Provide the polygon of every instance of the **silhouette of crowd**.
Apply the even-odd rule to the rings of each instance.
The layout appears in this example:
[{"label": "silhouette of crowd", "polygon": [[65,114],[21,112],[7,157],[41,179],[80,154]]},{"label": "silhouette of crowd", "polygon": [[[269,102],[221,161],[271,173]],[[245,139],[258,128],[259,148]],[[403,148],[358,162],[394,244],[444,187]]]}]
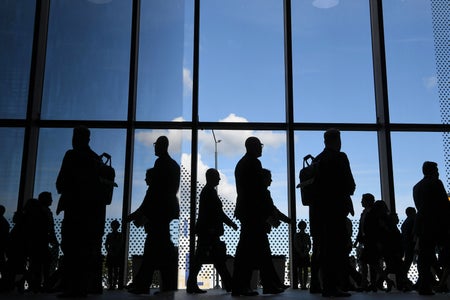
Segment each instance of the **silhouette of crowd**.
[{"label": "silhouette of crowd", "polygon": [[[318,171],[310,188],[312,199],[306,202],[309,210],[309,220],[292,220],[275,206],[270,190],[272,175],[270,170],[263,168],[261,160],[263,145],[259,138],[252,136],[245,140],[245,153],[237,163],[234,172],[237,196],[234,214],[231,218],[225,212],[217,188],[221,178],[218,170],[211,168],[205,173],[206,183],[199,195],[198,215],[195,221],[196,248],[190,257],[190,267],[185,290],[190,294],[202,294],[208,292],[198,286],[197,277],[203,264],[213,264],[222,280],[222,288],[234,296],[255,296],[260,294],[251,283],[253,271],[258,269],[263,294],[279,294],[284,292],[288,287],[276,272],[268,234],[283,222],[298,227],[298,232],[293,232],[292,270],[295,281],[289,286],[327,297],[349,297],[356,292],[390,291],[395,288],[404,292],[415,290],[422,295],[432,295],[436,292],[448,292],[447,282],[450,264],[450,203],[435,162],[425,161],[422,167],[423,178],[412,187],[412,205],[405,210],[406,217],[401,225],[396,211],[391,211],[385,200],[378,200],[368,191],[361,196],[362,209],[354,240],[352,222],[349,216],[354,216],[353,200],[356,184],[347,155],[341,151],[341,131],[331,128],[324,132],[324,149],[313,160]],[[90,130],[82,125],[73,129],[72,148],[65,153],[56,181],[56,187],[59,197],[56,214],[63,213],[60,242],[57,238],[53,214],[50,208],[53,202],[52,193],[45,191],[25,202],[22,208],[15,212],[11,224],[4,218],[6,208],[0,204],[0,292],[23,292],[27,289],[35,293],[54,292],[61,298],[85,297],[103,292],[103,265],[107,271],[107,287],[112,290],[124,287],[123,269],[125,244],[120,222],[113,219],[105,240],[106,257],[102,255],[103,238],[105,234],[106,207],[109,203],[105,198],[100,168],[103,163],[101,157],[90,148]],[[146,171],[147,192],[140,206],[123,221],[145,229],[146,237],[142,259],[128,291],[134,294],[149,294],[155,272],[160,271],[159,294],[178,290],[178,249],[171,240],[170,225],[180,214],[178,195],[180,183],[180,165],[168,154],[169,142],[167,136],[159,136],[154,144],[154,154],[157,158],[153,166]],[[239,232],[239,239],[231,268],[227,264],[227,245],[221,238],[224,234],[224,224]],[[418,278],[415,283],[407,276],[413,264],[417,264]]]}]

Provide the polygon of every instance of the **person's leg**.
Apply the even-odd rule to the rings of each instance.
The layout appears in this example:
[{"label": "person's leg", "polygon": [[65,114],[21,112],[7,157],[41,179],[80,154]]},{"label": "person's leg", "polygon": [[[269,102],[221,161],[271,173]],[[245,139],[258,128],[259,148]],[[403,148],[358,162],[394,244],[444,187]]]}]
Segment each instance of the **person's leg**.
[{"label": "person's leg", "polygon": [[237,246],[236,251],[233,268],[232,285],[232,295],[237,296],[242,295],[246,295],[250,296],[259,294],[256,292],[251,290],[250,285],[253,267],[255,267],[255,260],[254,245],[253,243],[254,237],[248,225],[242,222],[241,225],[241,229],[240,238]]},{"label": "person's leg", "polygon": [[301,269],[302,271],[302,277],[303,277],[302,281],[302,285],[301,289],[304,290],[308,289],[307,288],[308,280],[308,265],[304,265],[304,267],[303,265]]},{"label": "person's leg", "polygon": [[261,231],[257,232],[255,230],[255,236],[257,239],[256,243],[257,247],[256,249],[259,249],[258,254],[259,266],[262,284],[263,286],[263,293],[268,294],[277,294],[285,291],[282,287],[283,285],[280,278],[279,278],[274,266],[271,254],[270,246],[267,234],[265,233],[263,229],[258,229]]},{"label": "person's leg", "polygon": [[432,277],[431,268],[433,260],[435,246],[433,240],[424,234],[419,239],[418,267],[418,271],[420,279],[420,284],[418,287],[419,294],[428,295],[433,294],[432,287]]},{"label": "person's leg", "polygon": [[153,274],[155,270],[154,261],[155,260],[154,255],[154,249],[151,248],[154,247],[151,239],[153,238],[147,235],[145,242],[143,255],[142,260],[140,267],[135,276],[133,280],[132,287],[129,292],[136,294],[148,294],[150,289],[150,284],[153,277]]},{"label": "person's leg", "polygon": [[320,237],[318,236],[313,236],[312,254],[311,259],[311,265],[310,270],[311,274],[310,289],[310,293],[320,293],[322,290],[321,282],[319,274],[320,264],[320,258],[319,254],[320,244]]},{"label": "person's leg", "polygon": [[190,266],[186,289],[187,293],[202,293],[207,292],[200,289],[197,284],[197,277],[202,267],[202,263],[206,257],[206,254],[208,245],[203,243],[199,236],[197,243],[197,248],[195,253],[192,257],[192,262]]}]

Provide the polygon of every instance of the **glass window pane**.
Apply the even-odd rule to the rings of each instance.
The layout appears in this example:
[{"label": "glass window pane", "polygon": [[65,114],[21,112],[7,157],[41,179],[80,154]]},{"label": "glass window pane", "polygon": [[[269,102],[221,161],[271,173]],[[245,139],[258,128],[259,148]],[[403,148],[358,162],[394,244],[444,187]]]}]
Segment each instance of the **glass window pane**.
[{"label": "glass window pane", "polygon": [[406,207],[411,206],[415,207],[413,199],[412,189],[415,184],[423,178],[422,167],[423,162],[428,161],[433,161],[438,164],[439,172],[439,176],[448,192],[450,192],[449,178],[450,168],[449,163],[448,133],[426,133],[392,133],[392,151],[395,189],[396,209],[400,219],[404,219]]},{"label": "glass window pane", "polygon": [[[171,238],[175,245],[179,247],[179,258],[178,287],[183,288],[185,284],[185,272],[187,265],[186,258],[186,254],[189,250],[189,224],[188,220],[190,212],[190,145],[191,135],[190,131],[184,130],[138,130],[135,134],[135,146],[133,174],[133,182],[131,212],[134,212],[141,204],[145,196],[147,188],[145,180],[146,169],[153,167],[157,158],[154,153],[154,148],[153,144],[159,136],[166,135],[169,140],[169,155],[180,165],[181,171],[180,185],[178,195],[180,207],[180,216],[179,220],[173,220],[171,224]],[[138,228],[133,224],[130,224],[130,233],[129,256],[142,255],[143,253],[146,234],[142,227]]]},{"label": "glass window pane", "polygon": [[[184,48],[188,49],[186,54],[193,53],[189,48],[189,44],[192,48],[192,32],[186,32],[185,38],[185,26],[192,29],[192,18],[193,11],[187,9],[192,7],[191,1],[175,0],[159,0],[155,1],[142,1],[141,8],[141,18],[139,44],[139,55],[137,107],[136,119],[146,121],[169,121],[181,118],[185,120],[191,120],[192,66],[192,55],[184,57]],[[185,6],[186,8],[186,18],[189,23],[185,23]],[[186,38],[186,46],[184,43]]]},{"label": "glass window pane", "polygon": [[[376,199],[381,199],[381,190],[379,164],[378,156],[377,135],[375,132],[352,132],[342,131],[341,134],[342,147],[341,151],[346,153],[350,162],[352,172],[356,185],[356,189],[352,197],[355,213],[354,217],[348,216],[354,220],[358,220],[362,211],[361,200],[362,194],[367,193],[372,193]],[[309,154],[316,156],[324,149],[323,136],[323,132],[307,131],[309,132],[296,132],[295,136],[296,160],[296,166],[297,176],[303,165],[303,157]],[[297,188],[297,219],[309,219],[309,211],[308,207],[302,205],[301,200],[300,192]],[[295,181],[298,183],[298,176]]]},{"label": "glass window pane", "polygon": [[34,21],[35,8],[36,4],[35,1],[19,0],[3,0],[0,4],[0,45],[0,82],[0,118],[13,119],[25,118],[26,114],[30,73],[31,54],[32,50]]},{"label": "glass window pane", "polygon": [[376,122],[373,81],[372,53],[369,8],[369,1],[352,0],[340,1],[319,1],[292,1],[293,76],[294,84],[294,117],[297,122],[330,122],[357,123]]},{"label": "glass window pane", "polygon": [[[56,181],[62,162],[64,156],[67,150],[72,149],[72,128],[64,128],[56,129],[53,128],[49,129],[41,129],[40,133],[34,192],[36,198],[41,191],[48,191],[52,193],[53,201],[51,208],[55,214],[60,194],[56,192]],[[122,214],[123,193],[124,180],[125,140],[126,134],[125,130],[117,129],[91,129],[91,135],[90,148],[99,155],[105,152],[109,153],[112,157],[112,165],[115,169],[116,175],[115,181],[119,186],[113,190],[113,199],[111,205],[107,206],[106,214],[107,218],[121,218]],[[57,221],[62,220],[62,215],[54,216]],[[107,223],[106,231],[110,231]]]},{"label": "glass window pane", "polygon": [[42,109],[42,119],[119,120],[126,119],[127,113],[130,54],[131,11],[132,1],[103,1],[90,0],[86,1],[51,1],[45,76]]},{"label": "glass window pane", "polygon": [[202,2],[201,11],[200,32],[199,97],[199,117],[201,121],[214,121],[223,120],[229,122],[258,121],[272,122],[285,120],[285,97],[283,1],[273,0],[210,0]]},{"label": "glass window pane", "polygon": [[10,221],[17,208],[20,182],[22,159],[23,148],[24,130],[21,128],[0,128],[0,138],[2,142],[0,145],[0,167],[2,171],[0,174],[0,193],[1,205],[4,205],[6,209],[5,216]]},{"label": "glass window pane", "polygon": [[[387,73],[391,121],[398,123],[448,123],[449,107],[446,103],[448,102],[448,63],[449,59],[448,42],[448,34],[442,39],[438,38],[448,32],[448,3],[444,1],[423,1],[415,0],[413,1],[383,1],[383,8],[385,37]],[[439,8],[439,4],[431,5],[431,2],[439,3],[443,7]]]}]

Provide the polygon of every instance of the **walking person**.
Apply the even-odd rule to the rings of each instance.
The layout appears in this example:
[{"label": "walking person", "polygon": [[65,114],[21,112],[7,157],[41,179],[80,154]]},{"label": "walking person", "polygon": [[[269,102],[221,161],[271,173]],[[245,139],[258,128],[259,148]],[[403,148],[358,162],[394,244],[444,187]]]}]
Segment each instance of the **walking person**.
[{"label": "walking person", "polygon": [[137,211],[128,216],[127,221],[140,220],[144,219],[147,236],[145,242],[143,260],[140,268],[134,280],[133,285],[129,292],[136,294],[148,294],[152,277],[155,270],[159,270],[161,275],[161,281],[160,292],[169,292],[177,290],[178,274],[178,253],[176,248],[171,239],[170,230],[170,224],[172,220],[179,218],[179,205],[177,195],[180,182],[180,168],[177,162],[171,158],[168,152],[169,141],[166,136],[159,136],[154,145],[154,150],[157,157],[153,168],[147,170],[146,175],[146,181],[148,188],[143,202]]},{"label": "walking person", "polygon": [[196,223],[195,230],[198,237],[196,253],[192,256],[193,262],[191,265],[187,282],[187,293],[191,294],[196,293],[207,293],[199,288],[197,284],[197,276],[201,269],[203,263],[209,261],[213,263],[222,280],[223,286],[228,292],[231,291],[231,276],[226,266],[226,244],[219,239],[224,233],[224,224],[231,227],[235,230],[238,229],[237,225],[225,214],[222,207],[222,203],[217,193],[216,188],[220,180],[219,172],[215,169],[207,169],[206,176],[206,184],[200,194],[198,219]]},{"label": "walking person", "polygon": [[263,145],[257,137],[248,137],[245,143],[246,153],[238,162],[235,169],[235,174],[237,194],[237,198],[235,212],[235,217],[241,222],[241,227],[239,240],[236,251],[234,263],[232,293],[233,296],[255,296],[259,293],[251,289],[250,284],[253,269],[259,268],[262,276],[263,293],[268,294],[276,294],[285,291],[281,287],[277,286],[278,278],[272,263],[270,248],[267,237],[267,220],[273,213],[273,206],[269,202],[265,201],[266,189],[262,176],[262,165],[258,158],[262,155],[262,151]]},{"label": "walking person", "polygon": [[418,292],[422,295],[434,295],[432,287],[433,277],[431,269],[434,262],[437,260],[435,250],[437,246],[445,244],[445,240],[448,236],[447,232],[449,219],[447,214],[448,210],[448,197],[444,186],[442,182],[439,178],[438,164],[430,161],[425,161],[422,167],[422,171],[424,176],[413,188],[413,196],[415,205],[417,210],[416,223],[418,242],[418,261],[419,281]]}]

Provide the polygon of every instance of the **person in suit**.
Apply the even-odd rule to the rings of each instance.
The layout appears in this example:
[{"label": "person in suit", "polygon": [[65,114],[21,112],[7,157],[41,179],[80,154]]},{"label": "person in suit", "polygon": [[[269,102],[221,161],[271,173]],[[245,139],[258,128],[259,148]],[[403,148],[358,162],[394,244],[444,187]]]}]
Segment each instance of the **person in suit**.
[{"label": "person in suit", "polygon": [[179,204],[177,196],[180,180],[180,168],[177,162],[171,158],[168,152],[169,141],[166,136],[160,136],[154,144],[155,154],[158,157],[152,169],[147,170],[146,181],[148,185],[148,189],[142,205],[138,210],[143,213],[131,214],[126,221],[130,221],[141,215],[148,221],[144,221],[147,234],[144,249],[143,262],[134,280],[133,285],[129,292],[137,294],[149,293],[150,281],[155,270],[159,270],[161,274],[161,282],[160,292],[169,292],[177,289],[178,251],[171,239],[170,230],[170,224],[172,220],[179,218]]},{"label": "person in suit", "polygon": [[100,187],[99,175],[100,157],[89,147],[90,137],[90,130],[82,125],[73,129],[72,146],[74,147],[66,152],[56,182],[56,189],[61,196],[58,203],[57,214],[63,211],[64,215],[61,232],[61,248],[64,254],[64,266],[62,276],[63,292],[58,297],[85,297],[89,289],[89,280],[92,276],[93,269],[101,268],[101,238],[103,234],[104,220],[104,205],[98,198]]},{"label": "person in suit", "polygon": [[433,295],[434,293],[432,289],[433,277],[431,269],[433,263],[437,260],[435,250],[437,246],[445,244],[445,238],[447,238],[448,222],[448,197],[444,186],[442,182],[439,178],[438,164],[430,161],[425,161],[422,167],[422,171],[424,176],[413,188],[413,198],[417,210],[416,223],[418,242],[418,263],[419,281],[418,292],[422,295]]},{"label": "person in suit", "polygon": [[347,217],[349,213],[354,215],[353,205],[351,198],[355,189],[355,184],[347,155],[341,151],[341,139],[339,130],[333,128],[325,131],[324,136],[325,149],[320,154],[316,156],[315,161],[319,161],[318,192],[316,202],[317,223],[320,223],[318,230],[320,238],[319,253],[320,268],[322,272],[322,296],[327,297],[344,297],[352,295],[341,290],[339,284],[340,272],[346,268],[345,264],[348,260],[345,241],[347,236]]},{"label": "person in suit", "polygon": [[231,276],[226,267],[226,246],[224,242],[219,239],[224,233],[224,223],[236,230],[238,229],[237,225],[225,214],[222,208],[222,203],[217,193],[216,186],[219,184],[220,178],[219,172],[215,169],[211,168],[206,171],[206,184],[200,193],[199,208],[199,212],[195,230],[198,237],[196,253],[193,257],[193,261],[187,282],[187,293],[205,293],[206,291],[199,288],[197,284],[197,276],[203,264],[207,261],[212,261],[223,282],[223,286],[227,291],[231,291]]},{"label": "person in suit", "polygon": [[237,194],[237,198],[235,210],[235,217],[240,221],[241,225],[240,236],[236,251],[234,263],[232,291],[232,296],[255,296],[259,293],[251,289],[250,285],[252,270],[256,268],[260,269],[263,288],[263,293],[268,294],[275,294],[283,292],[285,290],[277,285],[279,280],[275,271],[271,258],[270,247],[267,236],[267,219],[274,214],[273,205],[268,201],[264,201],[267,187],[264,183],[262,176],[263,172],[261,163],[258,158],[262,155],[262,149],[263,145],[257,137],[248,137],[245,143],[246,153],[238,162],[235,169],[235,175]]}]

